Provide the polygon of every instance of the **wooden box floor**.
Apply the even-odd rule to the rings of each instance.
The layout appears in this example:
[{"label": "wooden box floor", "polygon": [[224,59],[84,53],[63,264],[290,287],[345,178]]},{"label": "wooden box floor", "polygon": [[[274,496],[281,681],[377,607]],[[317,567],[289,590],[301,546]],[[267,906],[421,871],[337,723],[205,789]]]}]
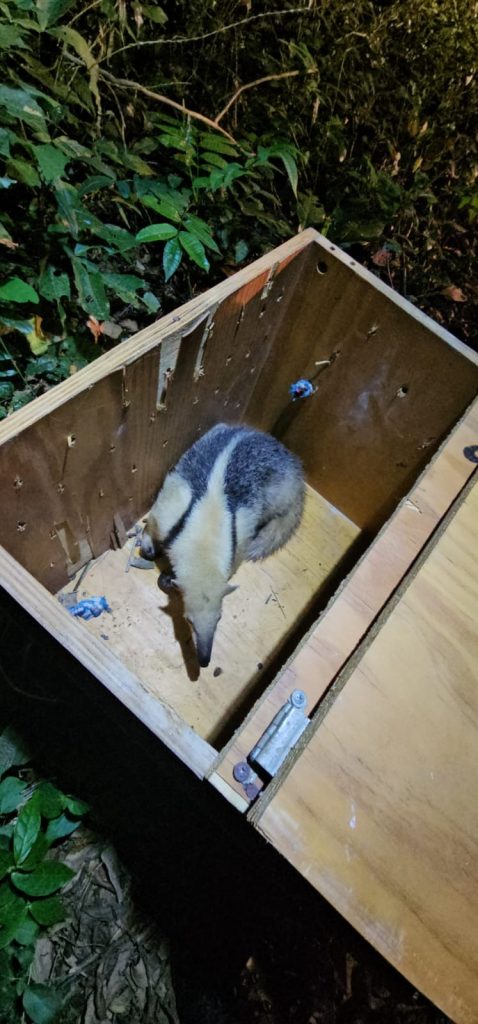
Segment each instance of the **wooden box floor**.
[{"label": "wooden box floor", "polygon": [[[180,598],[175,594],[169,596],[158,588],[158,567],[148,570],[132,568],[125,572],[134,540],[120,550],[107,552],[91,565],[78,587],[78,598],[104,594],[112,611],[81,624],[112,648],[121,661],[139,677],[147,689],[172,708],[202,737],[212,743],[257,684],[261,673],[270,663],[278,649],[310,606],[322,586],[360,532],[358,527],[313,489],[308,486],[303,520],[297,533],[283,550],[261,563],[243,563],[232,581],[240,587],[224,601],[222,618],[217,629],[210,666],[199,673],[193,640],[188,626],[182,617]],[[76,584],[74,579],[61,593],[71,591]]]}]

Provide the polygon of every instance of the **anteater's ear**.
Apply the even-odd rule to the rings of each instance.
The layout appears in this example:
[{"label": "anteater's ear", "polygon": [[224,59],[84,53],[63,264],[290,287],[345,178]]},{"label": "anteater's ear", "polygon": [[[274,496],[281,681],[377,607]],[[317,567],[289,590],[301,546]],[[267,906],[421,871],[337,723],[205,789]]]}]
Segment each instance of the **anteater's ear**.
[{"label": "anteater's ear", "polygon": [[237,590],[239,587],[239,585],[232,585],[228,584],[224,592],[224,597],[225,597]]}]

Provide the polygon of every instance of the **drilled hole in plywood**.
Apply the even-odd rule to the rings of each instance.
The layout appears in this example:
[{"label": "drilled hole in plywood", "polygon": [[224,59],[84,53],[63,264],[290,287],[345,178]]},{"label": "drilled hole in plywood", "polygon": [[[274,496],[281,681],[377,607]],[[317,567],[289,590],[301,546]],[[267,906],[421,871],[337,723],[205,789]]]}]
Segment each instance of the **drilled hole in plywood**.
[{"label": "drilled hole in plywood", "polygon": [[53,540],[54,539],[56,539],[57,535],[57,533],[55,529],[54,528],[49,531],[49,538]]},{"label": "drilled hole in plywood", "polygon": [[149,417],[150,423],[154,423],[156,419],[156,413],[154,412],[152,412]]},{"label": "drilled hole in plywood", "polygon": [[131,496],[128,498],[128,502],[131,503],[132,503],[134,499],[133,500],[133,496]]},{"label": "drilled hole in plywood", "polygon": [[162,442],[163,449],[164,448],[169,444],[167,443],[169,443],[167,439]]},{"label": "drilled hole in plywood", "polygon": [[326,272],[327,274],[328,267],[327,263],[323,260],[319,260],[316,265],[316,269],[319,274],[323,276]]},{"label": "drilled hole in plywood", "polygon": [[16,476],[14,480],[14,481],[13,485],[15,489],[20,489],[23,485],[23,481],[21,477],[17,476]]},{"label": "drilled hole in plywood", "polygon": [[54,568],[55,566],[55,564],[52,560],[49,564],[50,568]]},{"label": "drilled hole in plywood", "polygon": [[20,532],[25,532],[27,525],[24,521],[19,521],[17,524],[17,531]]},{"label": "drilled hole in plywood", "polygon": [[58,493],[63,494],[65,490],[65,485],[60,481],[57,486],[57,489]]},{"label": "drilled hole in plywood", "polygon": [[77,439],[75,434],[70,434],[67,439],[68,447],[74,447]]},{"label": "drilled hole in plywood", "polygon": [[220,393],[220,389],[218,386],[216,389],[215,387],[214,394],[217,395]]},{"label": "drilled hole in plywood", "polygon": [[229,365],[231,363],[232,359],[232,355],[228,355],[226,358],[226,365]]},{"label": "drilled hole in plywood", "polygon": [[103,498],[104,496],[104,490],[101,488],[100,487],[98,494],[99,498]]},{"label": "drilled hole in plywood", "polygon": [[405,397],[408,393],[409,389],[407,385],[402,385],[398,390],[396,394],[396,397],[401,398]]},{"label": "drilled hole in plywood", "polygon": [[134,464],[133,463],[131,470],[132,474],[135,474],[137,471],[137,466]]},{"label": "drilled hole in plywood", "polygon": [[110,453],[112,453],[116,450],[116,446],[112,444],[109,448]]},{"label": "drilled hole in plywood", "polygon": [[264,306],[260,311],[259,314],[259,319],[263,317],[265,313],[266,309]]}]

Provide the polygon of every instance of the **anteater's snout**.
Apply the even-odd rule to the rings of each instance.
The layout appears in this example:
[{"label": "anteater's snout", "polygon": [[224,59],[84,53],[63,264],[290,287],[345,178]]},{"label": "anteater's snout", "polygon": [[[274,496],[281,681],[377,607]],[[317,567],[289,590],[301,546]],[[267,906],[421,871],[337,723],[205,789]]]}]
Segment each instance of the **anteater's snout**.
[{"label": "anteater's snout", "polygon": [[196,646],[199,665],[202,669],[208,667],[211,659],[213,639],[207,640],[202,639],[196,635]]}]

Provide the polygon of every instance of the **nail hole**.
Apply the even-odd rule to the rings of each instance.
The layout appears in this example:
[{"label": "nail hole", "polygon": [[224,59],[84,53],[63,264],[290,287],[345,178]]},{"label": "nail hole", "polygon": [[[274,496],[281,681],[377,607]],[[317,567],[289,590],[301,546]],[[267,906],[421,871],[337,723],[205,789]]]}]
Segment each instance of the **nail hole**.
[{"label": "nail hole", "polygon": [[255,372],[256,368],[254,365],[253,367],[251,367],[250,372],[251,376]]},{"label": "nail hole", "polygon": [[250,350],[247,350],[244,355],[245,360],[246,359],[249,359],[251,354]]},{"label": "nail hole", "polygon": [[226,365],[230,364],[230,363],[232,360],[232,355],[228,355],[226,359]]},{"label": "nail hole", "polygon": [[197,395],[193,400],[193,405],[197,405],[199,402],[199,398]]},{"label": "nail hole", "polygon": [[335,246],[330,246],[330,252],[334,252],[335,250]]},{"label": "nail hole", "polygon": [[150,416],[150,422],[153,423],[154,423],[156,419],[156,415],[153,411]]},{"label": "nail hole", "polygon": [[104,497],[104,490],[102,489],[100,489],[98,493],[100,499]]},{"label": "nail hole", "polygon": [[109,449],[110,453],[114,452],[116,450],[116,446],[114,445],[110,445]]},{"label": "nail hole", "polygon": [[408,393],[409,389],[408,386],[403,385],[399,388],[396,394],[396,397],[401,398],[405,397]]},{"label": "nail hole", "polygon": [[321,260],[317,262],[316,268],[317,272],[321,275],[322,275],[326,273],[328,269],[327,263],[325,261]]},{"label": "nail hole", "polygon": [[57,535],[56,531],[55,529],[51,529],[49,532],[49,535],[50,539],[55,539]]},{"label": "nail hole", "polygon": [[163,448],[165,448],[168,444],[169,443],[167,439],[165,440],[164,440],[162,444]]},{"label": "nail hole", "polygon": [[350,260],[352,261],[349,261],[349,265],[351,266],[355,266],[356,265],[354,260]]},{"label": "nail hole", "polygon": [[25,532],[27,525],[25,522],[21,521],[20,520],[17,524],[17,531],[20,532]]},{"label": "nail hole", "polygon": [[131,503],[133,502],[133,498],[131,495],[128,499],[128,502]]},{"label": "nail hole", "polygon": [[133,463],[131,470],[132,474],[135,474],[137,471],[137,466],[134,464]]},{"label": "nail hole", "polygon": [[63,483],[61,482],[59,482],[57,486],[57,490],[60,494],[64,493],[65,487]]},{"label": "nail hole", "polygon": [[226,407],[227,407],[229,403],[229,401],[230,400],[226,399],[223,404],[225,408]]},{"label": "nail hole", "polygon": [[235,408],[238,409],[240,408],[241,404],[239,401],[235,403]]},{"label": "nail hole", "polygon": [[54,568],[55,564],[52,560],[50,563],[50,568]]},{"label": "nail hole", "polygon": [[13,486],[17,489],[20,489],[23,485],[23,479],[16,475]]},{"label": "nail hole", "polygon": [[214,390],[214,394],[217,395],[220,393],[220,388],[218,387]]},{"label": "nail hole", "polygon": [[261,318],[264,316],[266,309],[265,311],[265,307],[263,307],[259,313],[259,318]]},{"label": "nail hole", "polygon": [[68,446],[71,447],[75,446],[76,442],[76,435],[72,434],[69,434],[67,440]]},{"label": "nail hole", "polygon": [[282,301],[283,297],[283,293],[282,293],[276,297],[276,302],[279,303]]}]

